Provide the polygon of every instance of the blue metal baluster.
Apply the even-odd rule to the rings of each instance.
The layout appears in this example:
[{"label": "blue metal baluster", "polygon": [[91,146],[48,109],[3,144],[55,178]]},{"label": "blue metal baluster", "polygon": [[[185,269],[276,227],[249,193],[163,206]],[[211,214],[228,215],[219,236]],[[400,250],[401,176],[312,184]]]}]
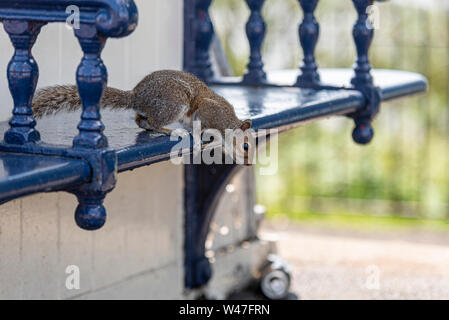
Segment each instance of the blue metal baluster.
[{"label": "blue metal baluster", "polygon": [[9,123],[11,128],[5,133],[4,138],[5,143],[21,145],[30,142],[36,142],[40,140],[40,134],[35,128],[36,122],[32,115],[32,100],[36,87],[38,79],[38,66],[32,55],[31,50],[44,23],[19,20],[3,20],[4,30],[8,33],[15,50],[14,55],[9,63],[7,72],[10,91],[12,95],[14,102],[13,116]]},{"label": "blue metal baluster", "polygon": [[380,89],[376,88],[373,83],[373,79],[370,72],[371,68],[369,60],[369,49],[374,36],[374,29],[369,27],[367,10],[374,0],[352,0],[356,9],[358,14],[358,18],[353,28],[353,35],[357,51],[357,59],[354,67],[355,75],[351,81],[352,85],[363,93],[367,99],[367,106],[362,110],[352,115],[356,125],[353,131],[352,136],[354,141],[360,144],[367,144],[372,140],[374,133],[371,123],[374,118],[379,111],[381,99]]},{"label": "blue metal baluster", "polygon": [[82,24],[75,32],[84,53],[82,60],[77,70],[77,84],[83,107],[81,121],[78,126],[79,134],[73,139],[73,149],[84,154],[91,161],[94,179],[89,185],[84,185],[72,191],[77,196],[79,203],[75,213],[75,220],[81,228],[89,230],[96,230],[104,225],[106,218],[106,211],[103,205],[103,201],[107,192],[111,191],[114,187],[116,182],[116,168],[117,156],[113,150],[107,149],[108,145],[107,139],[103,133],[104,126],[101,121],[100,108],[100,101],[107,82],[107,70],[101,58],[101,53],[107,39],[99,34],[95,25]]},{"label": "blue metal baluster", "polygon": [[102,94],[107,82],[107,71],[100,56],[107,39],[99,35],[95,26],[91,25],[81,25],[80,29],[76,30],[75,32],[84,53],[82,60],[77,70],[77,83],[79,92],[83,106],[83,111],[81,117],[81,121],[78,126],[79,134],[74,139],[73,146],[75,148],[100,149],[108,146],[107,138],[103,135],[104,126],[101,121],[100,108],[100,102]]},{"label": "blue metal baluster", "polygon": [[315,18],[314,13],[318,3],[318,0],[299,0],[299,1],[304,13],[304,17],[299,29],[299,36],[304,55],[303,64],[301,67],[302,74],[297,79],[296,86],[307,86],[316,84],[320,82],[320,77],[318,73],[318,69],[314,55],[316,46],[319,36],[320,28],[318,23]]},{"label": "blue metal baluster", "polygon": [[358,18],[353,28],[353,37],[356,45],[357,53],[357,60],[354,68],[355,72],[355,76],[350,82],[356,87],[370,85],[374,82],[370,73],[371,67],[369,60],[369,49],[374,36],[374,30],[368,26],[368,17],[367,8],[372,4],[372,0],[352,0],[356,9],[358,14]]},{"label": "blue metal baluster", "polygon": [[204,81],[211,80],[214,76],[211,65],[209,51],[214,32],[214,28],[208,11],[211,4],[212,0],[197,0],[196,5],[195,34],[195,63],[194,72],[197,77]]},{"label": "blue metal baluster", "polygon": [[261,13],[265,0],[246,0],[251,12],[249,19],[246,25],[246,32],[250,46],[250,60],[247,66],[248,71],[244,76],[242,81],[244,84],[255,85],[266,83],[266,74],[263,69],[264,64],[262,60],[261,49],[263,41],[265,36],[266,26]]}]

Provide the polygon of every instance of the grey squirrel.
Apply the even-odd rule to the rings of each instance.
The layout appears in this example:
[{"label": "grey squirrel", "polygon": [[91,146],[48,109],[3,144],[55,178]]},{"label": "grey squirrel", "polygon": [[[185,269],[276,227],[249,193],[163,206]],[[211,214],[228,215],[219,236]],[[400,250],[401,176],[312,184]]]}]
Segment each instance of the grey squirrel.
[{"label": "grey squirrel", "polygon": [[[193,117],[198,118],[201,122],[202,129],[218,129],[224,137],[226,129],[239,129],[245,131],[251,128],[251,120],[238,120],[233,107],[228,101],[211,90],[208,86],[193,75],[182,71],[164,70],[151,73],[138,83],[134,90],[126,91],[108,87],[104,91],[100,104],[101,108],[122,109],[130,109],[136,112],[135,120],[138,126],[144,129],[157,132],[170,132],[164,127],[178,121],[190,126]],[[70,86],[56,86],[44,88],[37,91],[32,103],[33,114],[37,118],[64,110],[69,111],[74,111],[82,108],[81,102],[76,85]]]}]

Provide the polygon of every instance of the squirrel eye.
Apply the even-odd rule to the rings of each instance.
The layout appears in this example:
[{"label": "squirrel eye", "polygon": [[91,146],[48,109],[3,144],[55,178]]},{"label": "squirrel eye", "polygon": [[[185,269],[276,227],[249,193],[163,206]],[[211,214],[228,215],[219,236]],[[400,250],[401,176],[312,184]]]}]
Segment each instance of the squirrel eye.
[{"label": "squirrel eye", "polygon": [[248,143],[244,143],[243,145],[243,149],[246,151],[250,150],[249,149],[249,144]]}]

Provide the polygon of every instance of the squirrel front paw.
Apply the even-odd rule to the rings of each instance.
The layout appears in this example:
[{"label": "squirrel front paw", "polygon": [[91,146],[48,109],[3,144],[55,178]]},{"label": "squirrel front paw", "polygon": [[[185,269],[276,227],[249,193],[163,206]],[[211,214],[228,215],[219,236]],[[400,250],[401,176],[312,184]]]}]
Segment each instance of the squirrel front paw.
[{"label": "squirrel front paw", "polygon": [[144,117],[138,114],[136,114],[135,121],[138,126],[143,129],[147,130],[151,130],[153,129],[150,125],[147,119]]}]

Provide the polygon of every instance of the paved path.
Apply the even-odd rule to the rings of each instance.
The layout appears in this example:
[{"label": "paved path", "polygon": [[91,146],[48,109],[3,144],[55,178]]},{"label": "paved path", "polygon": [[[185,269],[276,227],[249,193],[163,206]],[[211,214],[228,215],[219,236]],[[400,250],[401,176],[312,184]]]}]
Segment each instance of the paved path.
[{"label": "paved path", "polygon": [[293,291],[303,299],[449,299],[449,235],[441,234],[416,232],[400,233],[396,232],[380,234],[345,232],[295,226],[281,227],[274,225],[265,225],[262,231],[263,237],[278,237],[279,254],[291,264],[293,277]]}]

